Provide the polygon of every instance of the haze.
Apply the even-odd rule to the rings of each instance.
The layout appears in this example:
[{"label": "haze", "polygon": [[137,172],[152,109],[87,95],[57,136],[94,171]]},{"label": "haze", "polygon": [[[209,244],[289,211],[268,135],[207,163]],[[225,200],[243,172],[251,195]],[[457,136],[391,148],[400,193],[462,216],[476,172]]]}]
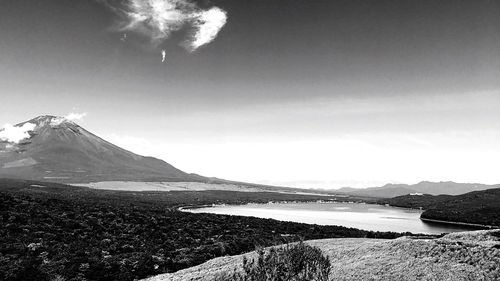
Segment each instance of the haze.
[{"label": "haze", "polygon": [[[149,39],[129,31],[116,31],[119,16],[102,3],[111,1],[16,0],[0,2],[0,124],[21,122],[45,114],[65,116],[70,113],[88,113],[78,123],[90,131],[118,145],[137,153],[163,159],[184,171],[239,181],[303,187],[335,188],[344,186],[365,187],[390,183],[415,183],[422,180],[493,183],[500,183],[496,162],[500,159],[500,22],[500,2],[483,0],[456,1],[362,0],[225,0],[199,3],[201,7],[218,7],[227,13],[227,21],[213,41],[192,52],[185,50],[185,38],[189,30],[180,29],[159,45],[152,45]],[[161,54],[165,49],[165,63]]]}]

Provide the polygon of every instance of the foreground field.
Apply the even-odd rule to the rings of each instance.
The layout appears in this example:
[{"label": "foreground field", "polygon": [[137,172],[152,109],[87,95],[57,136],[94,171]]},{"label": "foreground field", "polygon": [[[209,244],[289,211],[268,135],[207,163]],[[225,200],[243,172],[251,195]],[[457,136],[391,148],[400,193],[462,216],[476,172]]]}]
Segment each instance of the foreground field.
[{"label": "foreground field", "polygon": [[[329,257],[332,265],[329,280],[431,280],[453,281],[468,280],[500,280],[500,230],[480,231],[449,234],[441,238],[436,239],[403,237],[393,240],[387,240],[359,238],[328,239],[308,241],[307,243],[322,249],[323,253]],[[204,281],[213,280],[219,276],[219,280],[224,280],[223,276],[227,273],[241,270],[244,255],[253,258],[257,253],[253,252],[248,254],[214,259],[195,267],[179,271],[173,274],[160,275],[146,280],[151,281]]]}]

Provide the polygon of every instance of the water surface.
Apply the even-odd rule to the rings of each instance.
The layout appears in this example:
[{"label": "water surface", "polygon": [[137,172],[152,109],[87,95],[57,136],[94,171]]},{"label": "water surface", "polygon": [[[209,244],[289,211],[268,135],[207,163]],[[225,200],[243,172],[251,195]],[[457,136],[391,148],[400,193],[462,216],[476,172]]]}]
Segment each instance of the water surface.
[{"label": "water surface", "polygon": [[279,220],[322,225],[338,225],[366,230],[404,232],[435,234],[471,230],[470,228],[451,225],[422,222],[419,215],[424,211],[370,204],[356,203],[315,203],[284,203],[262,204],[234,205],[226,205],[192,209],[185,209],[185,211],[196,213],[208,213],[256,217],[263,218],[270,218]]}]

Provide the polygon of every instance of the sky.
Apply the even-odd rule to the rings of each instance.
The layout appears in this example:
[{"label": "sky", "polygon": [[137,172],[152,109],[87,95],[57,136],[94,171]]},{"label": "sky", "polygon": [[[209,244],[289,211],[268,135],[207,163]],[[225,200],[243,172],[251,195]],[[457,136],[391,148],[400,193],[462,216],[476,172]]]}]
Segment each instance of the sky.
[{"label": "sky", "polygon": [[74,117],[86,129],[118,145],[137,153],[160,158],[185,171],[232,180],[310,188],[368,187],[392,183],[416,183],[423,180],[489,183],[500,183],[500,175],[496,168],[500,150],[500,0],[225,0],[199,1],[177,0],[0,0],[0,124],[14,124],[45,114]]}]

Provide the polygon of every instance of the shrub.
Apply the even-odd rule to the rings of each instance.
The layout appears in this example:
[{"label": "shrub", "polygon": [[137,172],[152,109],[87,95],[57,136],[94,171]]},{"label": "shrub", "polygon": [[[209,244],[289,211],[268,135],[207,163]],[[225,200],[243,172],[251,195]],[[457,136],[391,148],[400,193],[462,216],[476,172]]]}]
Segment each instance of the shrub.
[{"label": "shrub", "polygon": [[302,242],[294,244],[290,244],[280,247],[273,247],[267,252],[262,249],[258,250],[258,258],[250,260],[244,256],[243,265],[243,271],[233,273],[231,280],[246,281],[279,281],[283,280],[292,281],[327,281],[331,264],[329,258],[324,256],[319,248],[308,245]]}]

